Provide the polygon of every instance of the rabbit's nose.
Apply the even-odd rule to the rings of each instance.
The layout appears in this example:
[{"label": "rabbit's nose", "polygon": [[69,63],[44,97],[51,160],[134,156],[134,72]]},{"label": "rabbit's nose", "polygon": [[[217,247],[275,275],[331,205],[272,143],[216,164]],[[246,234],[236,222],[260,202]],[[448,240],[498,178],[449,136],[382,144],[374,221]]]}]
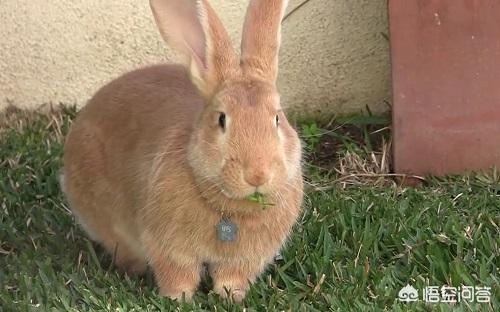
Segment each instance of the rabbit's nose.
[{"label": "rabbit's nose", "polygon": [[270,174],[266,171],[268,170],[260,169],[256,169],[252,170],[246,170],[244,177],[245,180],[249,185],[257,187],[261,186],[267,182],[268,182]]}]

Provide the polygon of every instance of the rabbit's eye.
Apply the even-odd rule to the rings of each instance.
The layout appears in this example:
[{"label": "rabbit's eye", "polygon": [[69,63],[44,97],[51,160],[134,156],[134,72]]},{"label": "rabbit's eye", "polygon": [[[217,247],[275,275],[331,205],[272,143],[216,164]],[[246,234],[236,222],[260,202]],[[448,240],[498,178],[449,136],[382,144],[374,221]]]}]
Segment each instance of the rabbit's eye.
[{"label": "rabbit's eye", "polygon": [[225,130],[226,122],[226,117],[224,113],[220,113],[218,122],[220,127],[221,127],[222,130]]},{"label": "rabbit's eye", "polygon": [[279,115],[276,115],[275,119],[276,123],[276,126],[280,125],[279,124]]}]

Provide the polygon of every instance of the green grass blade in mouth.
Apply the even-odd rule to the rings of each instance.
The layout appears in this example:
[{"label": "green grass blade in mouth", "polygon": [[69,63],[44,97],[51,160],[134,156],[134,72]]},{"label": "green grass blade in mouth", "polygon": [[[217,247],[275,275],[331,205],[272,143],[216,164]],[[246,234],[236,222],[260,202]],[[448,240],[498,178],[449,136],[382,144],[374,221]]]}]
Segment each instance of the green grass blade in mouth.
[{"label": "green grass blade in mouth", "polygon": [[266,201],[266,199],[265,195],[259,192],[256,192],[250,195],[245,198],[246,200],[260,204],[263,208],[264,209],[270,206],[274,205],[275,204]]}]

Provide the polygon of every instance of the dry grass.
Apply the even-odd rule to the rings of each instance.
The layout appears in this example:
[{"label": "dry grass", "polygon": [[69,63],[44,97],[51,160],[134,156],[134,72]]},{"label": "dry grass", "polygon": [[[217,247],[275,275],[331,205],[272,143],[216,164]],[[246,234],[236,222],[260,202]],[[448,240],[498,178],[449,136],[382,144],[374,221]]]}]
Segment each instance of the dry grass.
[{"label": "dry grass", "polygon": [[47,105],[36,111],[24,110],[11,106],[7,107],[4,111],[0,113],[0,138],[12,129],[19,133],[23,133],[28,130],[30,125],[34,123],[43,122],[45,130],[49,131],[54,135],[57,142],[63,142],[64,138],[64,120],[72,117],[76,113],[74,108],[55,107]]},{"label": "dry grass", "polygon": [[369,150],[365,147],[361,146],[362,150],[358,151],[342,150],[337,153],[337,158],[333,160],[335,164],[328,179],[310,186],[312,190],[319,191],[324,191],[332,189],[354,187],[359,186],[403,188],[410,186],[418,186],[424,183],[429,183],[433,180],[440,183],[446,184],[451,182],[454,183],[457,178],[463,181],[467,185],[474,184],[487,187],[500,184],[500,171],[495,167],[473,172],[467,172],[459,176],[454,177],[450,176],[441,177],[412,175],[399,173],[394,173],[392,160],[392,137],[388,139],[382,139],[380,145],[373,150]]},{"label": "dry grass", "polygon": [[[328,178],[311,186],[314,191],[324,191],[337,188],[343,189],[355,186],[390,187],[398,187],[418,184],[427,180],[421,176],[393,173],[392,152],[392,139],[390,135],[385,136],[377,137],[378,142],[374,147],[370,148],[363,144],[363,138],[356,138],[359,144],[358,149],[352,150],[342,145],[336,147],[335,156],[331,156],[333,165],[329,171]],[[389,127],[384,126],[368,133],[369,136],[377,135],[383,131],[390,131]],[[342,127],[336,127],[335,129],[338,133],[342,133]],[[347,132],[346,137],[351,135]],[[317,164],[320,166],[325,164]]]},{"label": "dry grass", "polygon": [[367,156],[348,151],[338,159],[338,165],[335,170],[339,177],[332,182],[343,188],[354,185],[368,185],[380,187],[401,185],[403,180],[410,178],[425,182],[425,178],[420,176],[392,173],[391,141],[387,141],[383,140],[379,150],[367,152]]}]

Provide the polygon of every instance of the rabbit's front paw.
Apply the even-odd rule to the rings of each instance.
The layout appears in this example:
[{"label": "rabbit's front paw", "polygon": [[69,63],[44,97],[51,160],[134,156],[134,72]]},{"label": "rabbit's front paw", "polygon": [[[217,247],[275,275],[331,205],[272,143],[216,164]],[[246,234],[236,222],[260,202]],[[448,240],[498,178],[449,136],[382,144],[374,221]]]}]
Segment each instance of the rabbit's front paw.
[{"label": "rabbit's front paw", "polygon": [[200,281],[200,264],[182,265],[178,265],[177,263],[164,259],[161,261],[153,261],[152,266],[155,272],[155,276],[160,289],[160,295],[176,300],[190,302],[197,288]]},{"label": "rabbit's front paw", "polygon": [[246,285],[238,286],[240,287],[233,285],[226,285],[220,284],[214,287],[214,292],[223,298],[228,298],[232,300],[237,303],[238,303],[242,302],[246,295],[246,294],[248,287],[248,283],[247,281]]},{"label": "rabbit's front paw", "polygon": [[251,263],[241,263],[239,264],[214,264],[210,266],[210,273],[214,282],[214,292],[224,298],[229,298],[238,303],[243,301],[250,286],[262,269],[262,266],[259,262],[256,266]]}]

